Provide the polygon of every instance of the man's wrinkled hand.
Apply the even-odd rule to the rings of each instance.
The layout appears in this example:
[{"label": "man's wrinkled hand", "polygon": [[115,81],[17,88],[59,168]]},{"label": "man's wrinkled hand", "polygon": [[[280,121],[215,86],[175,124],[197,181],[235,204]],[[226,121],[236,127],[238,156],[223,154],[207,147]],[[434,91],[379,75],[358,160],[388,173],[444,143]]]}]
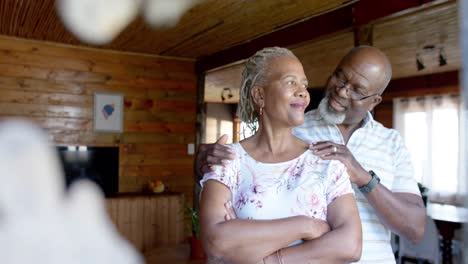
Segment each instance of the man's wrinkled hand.
[{"label": "man's wrinkled hand", "polygon": [[235,157],[235,155],[231,148],[225,145],[228,138],[227,134],[223,134],[214,144],[202,144],[199,146],[195,161],[195,172],[199,179],[206,173],[210,172],[213,165],[221,165],[225,163],[229,160],[233,160]]},{"label": "man's wrinkled hand", "polygon": [[367,173],[362,167],[351,152],[346,145],[344,145],[329,141],[321,141],[323,142],[312,143],[309,147],[315,155],[319,156],[325,160],[338,160],[346,166],[351,182],[356,183],[360,183],[360,176]]}]

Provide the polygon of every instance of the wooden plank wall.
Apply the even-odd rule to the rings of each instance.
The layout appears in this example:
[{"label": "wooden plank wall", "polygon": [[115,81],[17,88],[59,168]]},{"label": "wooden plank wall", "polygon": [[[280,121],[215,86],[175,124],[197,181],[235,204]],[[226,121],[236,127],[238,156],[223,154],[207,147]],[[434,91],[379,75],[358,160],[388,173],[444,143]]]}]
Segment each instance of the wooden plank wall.
[{"label": "wooden plank wall", "polygon": [[290,47],[293,52],[302,62],[304,70],[309,82],[309,87],[324,87],[329,76],[334,70],[339,62],[344,56],[353,46],[354,39],[353,38],[353,33],[349,31],[344,31],[328,35],[318,39],[313,40],[309,42],[301,44],[295,47]]},{"label": "wooden plank wall", "polygon": [[[34,121],[48,131],[52,140],[58,144],[74,144],[120,146],[119,183],[119,192],[140,192],[145,183],[151,178],[163,180],[172,191],[183,192],[191,202],[193,183],[192,176],[193,156],[187,155],[187,144],[195,141],[196,78],[193,61],[68,46],[0,36],[0,117],[22,117]],[[93,92],[115,92],[124,94],[124,132],[120,134],[98,133],[93,132]]]},{"label": "wooden plank wall", "polygon": [[126,238],[141,252],[146,252],[155,248],[168,247],[174,247],[181,243],[185,238],[184,233],[184,205],[183,207],[184,197],[180,194],[159,194],[157,195],[120,197],[116,198],[107,199],[106,202],[109,214],[113,222],[121,234]]},{"label": "wooden plank wall", "polygon": [[[191,10],[184,13],[179,21],[170,27],[153,27],[141,16],[134,20],[110,43],[105,45],[105,48],[163,55],[180,56],[194,58],[208,55],[278,29],[289,24],[294,24],[303,19],[312,17],[349,4],[356,0],[306,0],[284,1],[259,0],[255,1],[235,1],[205,0],[203,1],[191,1],[196,4]],[[0,34],[40,40],[53,41],[76,45],[80,43],[63,25],[56,11],[54,0],[12,0],[8,1],[0,1]]]}]

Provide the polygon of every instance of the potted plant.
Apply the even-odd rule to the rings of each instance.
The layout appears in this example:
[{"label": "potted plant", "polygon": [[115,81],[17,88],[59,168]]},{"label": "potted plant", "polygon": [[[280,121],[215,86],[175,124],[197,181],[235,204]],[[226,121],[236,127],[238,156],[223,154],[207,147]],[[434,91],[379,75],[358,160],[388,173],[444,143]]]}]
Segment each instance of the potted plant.
[{"label": "potted plant", "polygon": [[190,239],[191,259],[198,259],[196,260],[206,259],[206,255],[203,248],[201,239],[200,238],[200,230],[199,217],[198,210],[196,210],[192,208],[188,208],[187,210],[187,214],[191,221],[191,225],[192,235]]}]

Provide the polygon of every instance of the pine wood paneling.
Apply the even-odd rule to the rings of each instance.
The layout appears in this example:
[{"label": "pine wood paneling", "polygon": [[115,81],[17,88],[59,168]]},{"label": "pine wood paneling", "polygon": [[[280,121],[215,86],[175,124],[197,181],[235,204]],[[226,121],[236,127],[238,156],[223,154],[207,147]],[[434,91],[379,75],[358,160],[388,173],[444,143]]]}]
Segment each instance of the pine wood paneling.
[{"label": "pine wood paneling", "polygon": [[341,59],[354,45],[354,40],[353,33],[349,31],[345,31],[334,34],[306,43],[300,45],[300,46],[291,48],[294,53],[302,62],[304,70],[309,82],[309,87],[322,87],[326,84],[327,79],[333,71]]},{"label": "pine wood paneling", "polygon": [[[51,105],[29,104],[24,104],[13,102],[15,103],[0,103],[0,112],[4,116],[20,116],[37,117],[60,118],[90,119],[92,119],[93,111],[90,107],[70,106]],[[4,91],[1,87],[0,91]]]},{"label": "pine wood paneling", "polygon": [[142,120],[158,122],[170,122],[174,120],[177,120],[182,123],[195,123],[195,116],[188,115],[184,112],[164,112],[156,111],[134,110],[126,109],[127,113],[126,111],[124,118],[129,121],[135,121]]},{"label": "pine wood paneling", "polygon": [[[102,47],[110,49],[164,55],[195,58],[211,54],[215,52],[276,30],[287,25],[294,24],[304,19],[330,11],[353,2],[348,0],[331,0],[327,1],[315,0],[277,1],[266,0],[244,1],[204,0],[187,12],[174,27],[153,28],[140,17],[131,23],[114,41]],[[0,2],[0,34],[33,39],[65,43],[77,45],[82,43],[66,30],[58,17],[53,0],[5,0]],[[76,65],[89,68],[90,64],[84,60]],[[58,61],[59,65],[68,65],[68,61]]]},{"label": "pine wood paneling", "polygon": [[[140,192],[149,179],[161,178],[170,190],[184,192],[187,199],[191,199],[193,182],[192,176],[193,156],[187,155],[187,144],[194,142],[195,130],[196,78],[193,61],[74,47],[5,37],[0,35],[0,117],[23,117],[35,122],[49,132],[51,140],[59,144],[81,144],[105,146],[110,145],[120,147],[119,192]],[[94,92],[116,92],[124,95],[124,132],[120,134],[98,133],[93,132],[93,96]],[[143,234],[138,234],[124,227],[130,222],[142,216],[140,211],[121,216],[123,233],[132,233],[134,241],[142,241]],[[138,210],[126,204],[117,206],[119,211]]]}]

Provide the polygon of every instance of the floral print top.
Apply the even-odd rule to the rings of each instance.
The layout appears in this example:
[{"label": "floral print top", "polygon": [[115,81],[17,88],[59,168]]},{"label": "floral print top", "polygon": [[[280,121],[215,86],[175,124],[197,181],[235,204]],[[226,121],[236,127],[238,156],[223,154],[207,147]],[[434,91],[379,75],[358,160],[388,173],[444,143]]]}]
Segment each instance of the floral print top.
[{"label": "floral print top", "polygon": [[232,203],[238,219],[276,219],[299,215],[304,215],[327,221],[327,206],[338,197],[350,193],[354,193],[345,167],[341,162],[334,160],[323,160],[308,150],[298,157],[289,161],[278,163],[265,163],[259,162],[250,157],[238,142],[231,145],[236,154],[236,159],[224,166],[217,166],[213,172],[207,173],[201,181],[201,185],[209,179],[221,182],[229,188],[232,194]]}]

